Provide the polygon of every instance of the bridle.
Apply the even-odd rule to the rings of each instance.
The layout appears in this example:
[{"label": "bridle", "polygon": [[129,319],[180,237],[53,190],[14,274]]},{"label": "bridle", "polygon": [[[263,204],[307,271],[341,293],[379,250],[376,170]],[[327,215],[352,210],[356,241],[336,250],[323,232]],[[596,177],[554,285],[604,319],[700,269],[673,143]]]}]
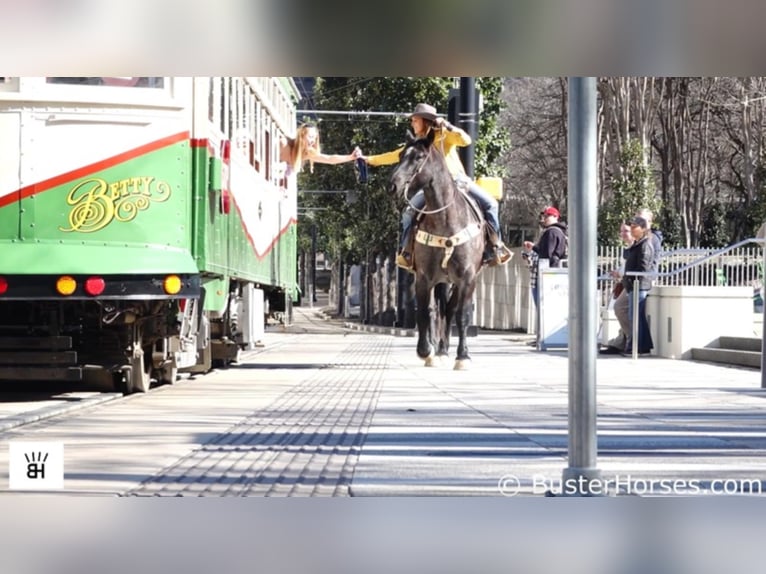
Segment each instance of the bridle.
[{"label": "bridle", "polygon": [[428,160],[433,150],[433,146],[429,146],[428,152],[418,165],[416,169],[405,182],[404,186],[402,188],[402,194],[409,207],[416,212],[423,215],[429,215],[441,212],[447,209],[455,203],[456,195],[453,190],[453,196],[451,201],[445,205],[435,210],[426,210],[413,205],[408,197],[408,192],[413,181],[420,173]]}]

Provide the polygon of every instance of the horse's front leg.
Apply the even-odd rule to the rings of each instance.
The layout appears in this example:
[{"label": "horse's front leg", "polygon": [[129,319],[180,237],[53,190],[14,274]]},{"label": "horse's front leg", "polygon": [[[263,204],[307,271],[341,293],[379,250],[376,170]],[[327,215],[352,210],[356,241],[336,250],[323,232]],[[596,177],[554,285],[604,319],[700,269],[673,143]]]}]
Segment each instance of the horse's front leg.
[{"label": "horse's front leg", "polygon": [[431,290],[424,279],[416,281],[416,293],[417,309],[416,320],[418,331],[417,353],[420,358],[425,359],[428,367],[434,351],[431,339],[431,313],[430,302]]},{"label": "horse's front leg", "polygon": [[434,299],[436,319],[435,324],[436,327],[434,331],[437,345],[436,355],[440,358],[447,356],[449,351],[449,342],[451,322],[451,315],[448,314],[449,305],[447,300],[449,288],[448,284],[441,283],[434,287]]},{"label": "horse's front leg", "polygon": [[473,289],[468,289],[461,293],[457,302],[456,322],[458,335],[458,340],[457,355],[454,368],[456,370],[461,370],[467,368],[468,363],[471,359],[468,351],[467,338],[467,330],[472,312],[472,297]]}]

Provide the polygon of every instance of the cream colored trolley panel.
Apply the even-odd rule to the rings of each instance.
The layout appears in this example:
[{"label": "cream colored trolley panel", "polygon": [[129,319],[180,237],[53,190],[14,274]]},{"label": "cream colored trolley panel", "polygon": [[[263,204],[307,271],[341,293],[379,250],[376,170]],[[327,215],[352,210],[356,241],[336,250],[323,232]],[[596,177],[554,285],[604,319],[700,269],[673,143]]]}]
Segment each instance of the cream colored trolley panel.
[{"label": "cream colored trolley panel", "polygon": [[22,187],[43,181],[82,166],[87,166],[168,136],[191,131],[191,78],[164,79],[169,84],[152,95],[146,87],[134,103],[130,96],[130,90],[142,89],[129,87],[48,85],[42,77],[39,83],[27,82],[35,88],[26,92],[22,90],[21,97],[28,97],[21,118],[21,134],[20,141],[24,154],[21,161]]},{"label": "cream colored trolley panel", "polygon": [[[191,115],[192,119],[191,138],[210,139],[213,132],[218,131],[217,127],[221,122],[220,116],[221,112],[220,105],[221,92],[220,79],[216,77],[194,77],[193,82],[193,103]],[[213,145],[219,144],[220,136],[214,138]]]},{"label": "cream colored trolley panel", "polygon": [[20,154],[19,138],[20,122],[20,113],[16,111],[8,111],[0,107],[0,202],[6,196],[17,191],[20,186],[19,176]]}]

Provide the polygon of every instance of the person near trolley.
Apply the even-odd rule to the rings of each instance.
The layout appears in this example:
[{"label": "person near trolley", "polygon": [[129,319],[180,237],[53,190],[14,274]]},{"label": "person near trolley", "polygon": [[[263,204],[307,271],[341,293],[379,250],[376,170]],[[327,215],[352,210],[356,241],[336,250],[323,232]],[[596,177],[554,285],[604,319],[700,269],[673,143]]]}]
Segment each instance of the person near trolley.
[{"label": "person near trolley", "polygon": [[[469,146],[473,142],[469,134],[437,114],[436,108],[426,103],[418,103],[410,116],[410,124],[415,136],[419,138],[426,137],[432,130],[434,134],[434,147],[444,154],[448,168],[453,178],[461,189],[465,188],[467,192],[479,205],[490,228],[490,238],[484,256],[484,263],[491,265],[502,264],[508,261],[512,254],[502,241],[498,212],[498,201],[468,177],[457,153],[457,147]],[[397,265],[408,270],[413,270],[412,252],[413,250],[412,229],[416,211],[421,210],[425,207],[425,195],[423,190],[419,190],[409,201],[409,207],[405,209],[402,215],[402,232],[397,259]],[[365,155],[359,150],[357,156],[373,167],[398,163],[403,146],[392,151],[374,155]]]},{"label": "person near trolley", "polygon": [[325,154],[321,152],[319,128],[312,124],[302,124],[298,129],[295,138],[283,137],[281,142],[280,155],[280,160],[286,164],[286,177],[300,172],[306,163],[310,163],[310,169],[313,174],[313,164],[318,163],[335,165],[352,161],[356,158],[356,153],[342,154]]}]

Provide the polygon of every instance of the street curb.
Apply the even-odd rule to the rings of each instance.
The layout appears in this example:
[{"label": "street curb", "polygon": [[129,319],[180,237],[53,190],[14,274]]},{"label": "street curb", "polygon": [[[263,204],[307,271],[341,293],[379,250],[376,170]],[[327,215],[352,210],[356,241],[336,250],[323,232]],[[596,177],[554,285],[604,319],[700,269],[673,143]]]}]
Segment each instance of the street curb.
[{"label": "street curb", "polygon": [[0,433],[3,433],[14,428],[32,423],[46,420],[61,415],[84,409],[96,405],[112,401],[117,399],[126,398],[122,393],[105,393],[86,398],[74,403],[70,403],[62,405],[54,405],[35,411],[23,413],[10,417],[6,420],[0,423]]},{"label": "street curb", "polygon": [[378,334],[384,334],[402,337],[416,337],[416,331],[412,329],[406,329],[394,327],[379,326],[356,324],[358,323],[350,323],[344,323],[344,327],[352,330],[356,330],[370,332]]},{"label": "street curb", "polygon": [[[383,334],[401,337],[414,337],[418,334],[415,329],[408,329],[392,327],[369,325],[344,321],[342,324],[344,328],[356,331],[361,331],[379,334]],[[316,310],[316,315],[326,321],[335,319],[323,309]]]},{"label": "street curb", "polygon": [[[343,327],[350,330],[361,331],[378,334],[382,334],[400,337],[408,337],[413,338],[418,336],[417,329],[386,326],[368,325],[353,322],[345,321]],[[470,324],[467,328],[467,337],[476,337],[480,334],[478,327]],[[317,309],[316,315],[326,321],[335,319],[324,309]],[[457,327],[453,324],[451,336],[457,337]]]}]

